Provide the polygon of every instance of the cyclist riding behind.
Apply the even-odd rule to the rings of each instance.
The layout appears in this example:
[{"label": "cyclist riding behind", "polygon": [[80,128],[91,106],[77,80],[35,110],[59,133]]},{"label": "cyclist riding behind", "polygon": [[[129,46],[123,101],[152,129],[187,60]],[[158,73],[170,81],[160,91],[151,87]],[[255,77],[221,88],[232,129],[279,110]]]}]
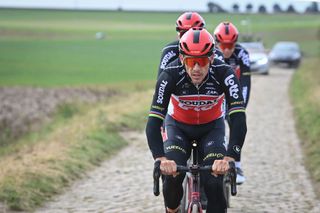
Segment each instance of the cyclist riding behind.
[{"label": "cyclist riding behind", "polygon": [[[179,40],[183,35],[186,32],[191,28],[197,27],[198,28],[205,28],[205,20],[196,12],[184,12],[184,13],[180,15],[176,21],[176,30],[178,34],[178,40],[176,40],[166,45],[162,50],[162,51],[159,68],[158,69],[158,77],[160,74],[165,68],[168,64],[178,58],[179,54]],[[222,52],[218,49],[214,48],[215,53],[215,57],[219,58],[223,61],[223,56]]]},{"label": "cyclist riding behind", "polygon": [[[222,22],[215,28],[214,33],[215,41],[217,45],[223,53],[225,62],[231,66],[240,82],[242,92],[246,108],[249,100],[250,91],[251,87],[251,82],[249,54],[247,50],[244,47],[237,43],[239,33],[236,27],[232,23],[228,22]],[[235,160],[236,167],[237,171],[237,184],[241,184],[245,181],[245,177],[242,170],[241,165],[241,154]]]},{"label": "cyclist riding behind", "polygon": [[[177,165],[186,165],[191,153],[191,141],[196,139],[199,143],[199,158],[203,165],[212,165],[212,173],[204,173],[201,177],[208,200],[207,213],[218,212],[226,212],[226,203],[223,191],[223,176],[229,169],[228,162],[233,160],[239,156],[246,133],[246,120],[244,103],[240,88],[240,84],[231,67],[213,56],[214,40],[210,33],[205,29],[190,29],[181,38],[179,42],[179,58],[170,63],[160,74],[157,81],[146,129],[148,144],[154,159],[161,161],[160,170],[164,174],[163,189],[163,194],[167,212],[177,212],[183,195],[183,189],[182,184],[185,174],[176,172]],[[225,99],[228,106],[228,114],[230,118],[230,129],[229,146],[226,148],[223,103]],[[165,118],[167,139],[163,142],[160,128]]]}]

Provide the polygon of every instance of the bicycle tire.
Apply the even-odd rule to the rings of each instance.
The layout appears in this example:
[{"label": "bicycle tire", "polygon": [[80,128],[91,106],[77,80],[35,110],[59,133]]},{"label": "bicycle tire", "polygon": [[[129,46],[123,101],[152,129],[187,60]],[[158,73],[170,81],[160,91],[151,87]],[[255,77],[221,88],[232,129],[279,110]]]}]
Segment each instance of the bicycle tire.
[{"label": "bicycle tire", "polygon": [[183,191],[184,191],[182,199],[180,205],[180,212],[183,213],[187,213],[188,209],[188,183],[187,185],[188,181],[188,176],[186,175],[185,177],[182,186],[183,184]]},{"label": "bicycle tire", "polygon": [[227,208],[230,208],[230,197],[231,193],[230,188],[230,184],[224,180],[223,183],[223,188],[224,196],[226,200]]},{"label": "bicycle tire", "polygon": [[191,213],[200,213],[199,206],[195,204],[193,204],[191,208]]}]

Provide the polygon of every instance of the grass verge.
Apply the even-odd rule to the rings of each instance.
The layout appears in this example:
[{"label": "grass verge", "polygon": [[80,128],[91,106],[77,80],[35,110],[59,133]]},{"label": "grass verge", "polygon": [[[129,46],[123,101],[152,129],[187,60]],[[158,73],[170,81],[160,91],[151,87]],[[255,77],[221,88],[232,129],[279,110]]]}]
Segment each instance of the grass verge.
[{"label": "grass verge", "polygon": [[296,128],[300,138],[301,138],[305,159],[305,164],[309,171],[315,187],[316,194],[320,199],[320,151],[320,111],[320,75],[319,71],[320,63],[319,58],[315,57],[316,58],[308,58],[304,60],[301,67],[294,75],[290,87],[290,94],[293,102],[296,121]]},{"label": "grass verge", "polygon": [[[69,106],[63,107],[58,116],[66,118],[60,124],[56,124],[50,131],[45,131],[41,137],[30,137],[23,139],[16,148],[6,152],[0,156],[0,167],[3,172],[0,173],[0,201],[6,204],[9,209],[16,210],[25,210],[29,211],[34,209],[50,199],[54,195],[59,193],[73,181],[83,176],[85,172],[98,165],[112,154],[128,143],[118,135],[118,131],[124,128],[136,129],[140,129],[144,126],[142,121],[146,115],[150,100],[146,99],[146,95],[151,97],[151,91],[142,91],[123,95],[111,98],[107,103],[101,103],[85,111],[80,109],[80,114]],[[136,100],[141,100],[138,104]]]}]

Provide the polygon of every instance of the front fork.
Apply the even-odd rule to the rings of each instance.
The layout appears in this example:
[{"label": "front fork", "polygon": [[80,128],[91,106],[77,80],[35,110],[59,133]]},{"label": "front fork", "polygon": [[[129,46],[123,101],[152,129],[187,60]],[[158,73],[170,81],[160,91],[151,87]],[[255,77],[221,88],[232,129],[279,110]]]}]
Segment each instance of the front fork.
[{"label": "front fork", "polygon": [[189,192],[192,192],[187,196],[189,196],[188,213],[201,213],[203,212],[202,209],[200,195],[200,176],[199,174],[195,174],[195,175],[190,174],[188,177],[188,182]]}]

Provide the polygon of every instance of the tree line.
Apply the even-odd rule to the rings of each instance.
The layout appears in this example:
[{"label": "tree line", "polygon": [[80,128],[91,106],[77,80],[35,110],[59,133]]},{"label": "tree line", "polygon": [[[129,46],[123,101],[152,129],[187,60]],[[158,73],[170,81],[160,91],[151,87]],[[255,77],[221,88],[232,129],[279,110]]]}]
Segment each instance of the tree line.
[{"label": "tree line", "polygon": [[[262,4],[258,6],[257,11],[259,13],[266,13],[270,12],[277,13],[297,13],[297,12],[293,5],[291,4],[286,8],[281,8],[280,4],[275,3],[272,8],[272,11],[268,11],[265,5]],[[221,13],[228,12],[227,10],[226,10],[218,4],[213,2],[208,2],[207,6],[210,13],[223,12]],[[307,13],[320,13],[319,9],[318,4],[316,1],[312,1],[309,5],[304,12]],[[232,12],[236,13],[240,13],[240,8],[239,4],[236,3],[232,5]],[[253,5],[249,2],[245,7],[246,14],[247,13],[252,13],[253,11]]]}]

